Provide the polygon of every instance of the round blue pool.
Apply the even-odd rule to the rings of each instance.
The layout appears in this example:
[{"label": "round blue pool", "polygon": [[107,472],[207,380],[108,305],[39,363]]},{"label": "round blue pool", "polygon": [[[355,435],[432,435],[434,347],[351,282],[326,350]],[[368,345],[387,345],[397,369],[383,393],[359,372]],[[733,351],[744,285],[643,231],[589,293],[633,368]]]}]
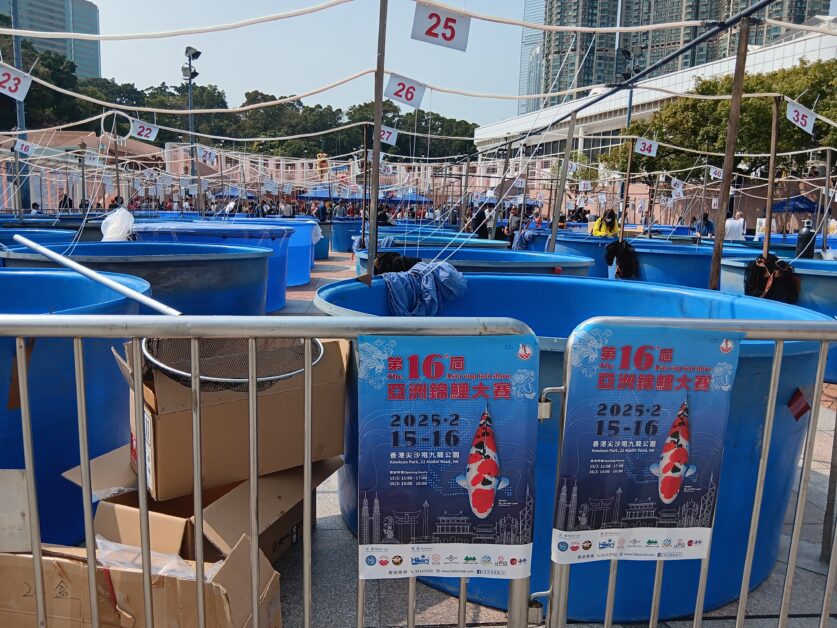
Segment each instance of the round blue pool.
[{"label": "round blue pool", "polygon": [[277,225],[236,224],[195,222],[153,222],[134,224],[133,231],[140,242],[177,242],[203,244],[219,244],[264,247],[273,250],[268,260],[268,271],[266,309],[268,313],[278,311],[285,307],[288,269],[288,243],[293,232],[293,228]]},{"label": "round blue pool", "polygon": [[[73,344],[71,339],[39,338],[32,340],[29,360],[29,387],[38,499],[42,536],[45,542],[73,545],[83,539],[83,515],[80,489],[61,477],[61,473],[79,464]],[[0,314],[102,314],[125,315],[138,313],[137,303],[74,272],[65,270],[0,269]],[[85,384],[91,458],[129,443],[129,390],[110,351],[122,342],[115,339],[84,340]],[[0,468],[24,469],[20,414],[15,376],[15,338],[0,337]],[[150,294],[149,284],[141,279],[125,275],[109,274],[111,278],[141,293]]]},{"label": "round blue pool", "polygon": [[[802,308],[718,292],[634,282],[607,282],[597,279],[532,275],[468,275],[467,293],[457,300],[444,302],[442,316],[509,316],[527,323],[540,338],[540,387],[560,385],[563,381],[565,339],[578,324],[593,316],[645,316],[789,320],[825,320],[825,316]],[[772,344],[746,341],[742,346],[737,376],[734,384],[724,454],[705,608],[719,607],[737,598],[747,542],[747,527],[741,523],[750,520],[772,359]],[[774,427],[751,584],[755,587],[767,577],[776,561],[785,513],[793,485],[807,420],[795,421],[785,405],[798,386],[811,398],[818,351],[815,343],[786,343]],[[552,418],[538,424],[535,540],[531,591],[543,591],[549,587],[551,526],[554,509],[559,403],[554,403]],[[385,283],[377,277],[370,288],[352,279],[320,288],[314,302],[322,311],[333,316],[362,315],[388,316]],[[655,564],[622,560],[619,567],[615,612],[616,622],[647,621],[651,602]],[[602,621],[608,577],[608,562],[572,566],[569,617],[581,621]],[[685,617],[693,613],[699,570],[699,561],[672,561],[665,564],[661,618]],[[354,531],[357,519],[357,424],[356,407],[348,406],[345,446],[346,464],[340,472],[340,499],[344,520]],[[468,586],[471,600],[497,607],[507,607],[507,582],[472,578]],[[458,582],[438,578],[430,583],[453,594],[458,591]],[[350,376],[350,392],[355,392],[356,371]],[[560,302],[561,308],[540,306]]]},{"label": "round blue pool", "polygon": [[[592,259],[578,256],[521,251],[463,248],[456,251],[437,248],[394,247],[381,249],[378,253],[391,252],[400,253],[410,257],[416,257],[428,262],[438,259],[449,262],[461,272],[484,272],[569,275],[574,276],[586,276],[593,263]],[[368,262],[368,251],[364,249],[356,252],[356,268],[359,275],[365,273]]]},{"label": "round blue pool", "polygon": [[332,224],[332,232],[331,239],[332,249],[336,252],[351,252],[353,245],[352,237],[360,235],[362,219],[346,219],[334,218]]},{"label": "round blue pool", "polygon": [[7,228],[0,228],[0,245],[11,246],[20,246],[13,238],[14,235],[18,234],[39,244],[48,244],[66,242],[72,241],[77,232],[59,229],[36,229],[14,228],[9,227]]},{"label": "round blue pool", "polygon": [[[639,270],[639,279],[643,281],[699,288],[708,288],[713,248],[693,245],[665,244],[650,245],[645,242],[633,241],[633,245],[636,252]],[[725,258],[752,258],[752,250],[745,247],[725,246],[721,255]]]},{"label": "round blue pool", "polygon": [[287,286],[297,286],[309,284],[311,276],[311,270],[314,264],[314,239],[321,237],[317,220],[303,218],[287,219],[275,217],[267,218],[237,218],[220,223],[236,225],[241,224],[265,226],[282,226],[292,228],[293,232],[290,238],[288,248],[288,265]]},{"label": "round blue pool", "polygon": [[[118,272],[141,277],[150,283],[155,298],[184,314],[203,315],[263,315],[266,309],[268,262],[273,250],[262,247],[192,244],[169,242],[90,242],[71,245],[50,245],[48,248],[90,268],[101,271]],[[24,247],[17,246],[9,251],[0,251],[0,263],[7,267],[57,267],[55,263]]]}]

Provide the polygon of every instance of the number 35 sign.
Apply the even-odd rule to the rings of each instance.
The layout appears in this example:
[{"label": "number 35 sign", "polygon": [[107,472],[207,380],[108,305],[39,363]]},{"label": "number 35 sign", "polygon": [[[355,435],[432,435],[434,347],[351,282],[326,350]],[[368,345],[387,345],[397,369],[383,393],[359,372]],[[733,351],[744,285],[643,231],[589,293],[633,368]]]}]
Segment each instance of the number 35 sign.
[{"label": "number 35 sign", "polygon": [[812,111],[794,102],[787,102],[786,117],[795,125],[801,128],[810,134],[813,134],[813,130],[816,114]]},{"label": "number 35 sign", "polygon": [[448,11],[443,9],[417,2],[411,38],[418,40],[462,51],[466,50],[468,41],[470,25],[470,17]]},{"label": "number 35 sign", "polygon": [[419,108],[426,88],[424,84],[418,82],[396,74],[391,74],[384,93],[384,97],[400,102],[415,108]]}]

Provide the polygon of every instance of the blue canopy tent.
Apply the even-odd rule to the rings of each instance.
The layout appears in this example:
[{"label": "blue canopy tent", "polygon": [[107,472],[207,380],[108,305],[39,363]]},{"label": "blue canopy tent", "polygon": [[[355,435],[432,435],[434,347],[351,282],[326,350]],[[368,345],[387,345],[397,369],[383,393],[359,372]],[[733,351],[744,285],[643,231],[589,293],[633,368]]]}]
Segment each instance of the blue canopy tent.
[{"label": "blue canopy tent", "polygon": [[305,193],[298,196],[299,199],[306,200],[329,200],[336,199],[337,195],[327,187],[320,187],[316,188],[312,188]]},{"label": "blue canopy tent", "polygon": [[387,201],[401,204],[424,205],[432,203],[431,199],[417,193],[413,192],[399,196],[396,196],[390,199],[386,199]]},{"label": "blue canopy tent", "polygon": [[246,190],[242,190],[240,187],[227,185],[220,189],[221,190],[213,193],[216,198],[245,198],[249,200],[254,200],[258,197],[253,192]]},{"label": "blue canopy tent", "polygon": [[773,203],[773,213],[783,213],[787,212],[794,213],[811,213],[813,214],[818,212],[818,203],[804,196],[798,196],[789,198]]}]

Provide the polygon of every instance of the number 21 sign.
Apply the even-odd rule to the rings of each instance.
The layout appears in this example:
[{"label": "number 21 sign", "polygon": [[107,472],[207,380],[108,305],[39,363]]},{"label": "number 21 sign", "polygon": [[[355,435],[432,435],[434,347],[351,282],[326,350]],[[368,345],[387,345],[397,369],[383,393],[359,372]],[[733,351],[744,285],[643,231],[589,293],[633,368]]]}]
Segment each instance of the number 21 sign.
[{"label": "number 21 sign", "polygon": [[412,31],[412,39],[426,42],[462,51],[466,50],[468,41],[470,25],[470,17],[417,2]]},{"label": "number 21 sign", "polygon": [[418,82],[396,74],[391,74],[383,96],[418,109],[420,106],[426,87],[424,84]]},{"label": "number 21 sign", "polygon": [[139,139],[153,141],[156,137],[160,129],[155,125],[148,123],[138,119],[132,119],[131,124],[130,135],[139,138]]},{"label": "number 21 sign", "polygon": [[788,102],[786,112],[786,117],[795,125],[804,130],[808,133],[813,135],[813,130],[816,114],[812,111],[794,102]]}]

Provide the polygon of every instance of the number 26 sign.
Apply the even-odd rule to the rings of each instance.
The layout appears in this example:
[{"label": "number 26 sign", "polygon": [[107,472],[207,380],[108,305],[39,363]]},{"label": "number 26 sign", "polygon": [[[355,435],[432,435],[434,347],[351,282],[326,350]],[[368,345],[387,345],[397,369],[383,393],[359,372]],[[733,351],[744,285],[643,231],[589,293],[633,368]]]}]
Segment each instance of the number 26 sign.
[{"label": "number 26 sign", "polygon": [[419,108],[426,88],[424,84],[418,82],[396,74],[391,74],[384,93],[384,97],[397,101],[415,108]]},{"label": "number 26 sign", "polygon": [[159,131],[159,127],[155,125],[148,123],[138,119],[132,119],[131,124],[130,135],[138,138],[142,140],[146,140],[153,141],[156,137]]},{"label": "number 26 sign", "polygon": [[416,5],[412,33],[412,39],[426,42],[462,51],[467,49],[470,25],[470,17],[425,4],[419,1]]}]

